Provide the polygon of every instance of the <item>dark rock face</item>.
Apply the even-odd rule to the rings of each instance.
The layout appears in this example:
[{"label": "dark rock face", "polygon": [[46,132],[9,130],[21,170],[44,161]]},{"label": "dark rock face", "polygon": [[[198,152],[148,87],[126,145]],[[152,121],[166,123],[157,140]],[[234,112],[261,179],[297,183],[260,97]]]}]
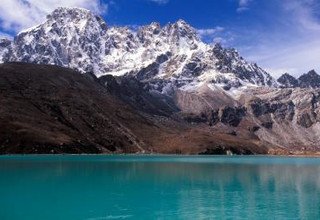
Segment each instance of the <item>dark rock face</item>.
[{"label": "dark rock face", "polygon": [[274,103],[267,102],[260,100],[254,100],[251,104],[251,108],[253,113],[255,117],[259,117],[267,114],[271,114],[271,113],[276,117],[274,118],[282,120],[287,119],[291,121],[292,121],[295,113],[294,108],[294,104],[291,100],[287,103],[278,103],[280,102]]},{"label": "dark rock face", "polygon": [[311,114],[305,113],[301,115],[301,118],[300,116],[297,123],[302,126],[306,128],[307,128],[311,127],[314,123],[311,116],[309,115]]},{"label": "dark rock face", "polygon": [[100,84],[107,88],[110,93],[126,103],[137,109],[146,113],[163,116],[169,116],[179,111],[171,98],[167,96],[158,93],[154,94],[149,92],[147,85],[141,82],[135,77],[129,75],[124,77],[119,77],[117,78],[110,75],[106,75],[99,78],[98,80]]},{"label": "dark rock face", "polygon": [[10,46],[11,42],[10,40],[6,39],[0,39],[0,47],[4,48]]},{"label": "dark rock face", "polygon": [[199,115],[200,114],[183,114],[183,119],[188,122],[191,123],[205,123],[209,125],[209,126],[213,126],[220,122],[219,111],[220,110],[212,110],[210,111],[204,112]]},{"label": "dark rock face", "polygon": [[185,116],[184,117],[185,120],[192,123],[206,123],[210,126],[213,126],[220,122],[226,125],[234,127],[237,127],[240,123],[242,119],[246,114],[246,109],[243,107],[226,107],[221,109],[213,110],[209,110],[200,114],[201,115],[193,114],[189,114]]},{"label": "dark rock face", "polygon": [[267,114],[271,113],[271,108],[269,103],[265,103],[261,100],[256,100],[251,103],[251,108],[255,117],[259,117],[265,114]]},{"label": "dark rock face", "polygon": [[294,108],[294,103],[291,101],[287,102],[289,103],[280,103],[272,104],[271,107],[273,113],[275,117],[275,118],[284,120],[285,119],[292,121],[295,113]]},{"label": "dark rock face", "polygon": [[146,67],[141,69],[136,75],[136,78],[140,81],[147,80],[152,78],[158,74],[159,70],[159,63],[155,63],[157,62],[153,63]]},{"label": "dark rock face", "polygon": [[192,77],[196,77],[200,75],[201,75],[207,66],[205,63],[201,62],[201,59],[199,57],[195,56],[185,65],[183,70],[182,73],[183,76]]},{"label": "dark rock face", "polygon": [[287,88],[294,88],[299,87],[299,81],[294,77],[287,73],[283,74],[277,81],[281,84],[282,87]]},{"label": "dark rock face", "polygon": [[261,124],[263,125],[262,126],[268,129],[272,129],[273,125],[273,122],[265,122]]},{"label": "dark rock face", "polygon": [[227,107],[221,110],[220,111],[220,119],[222,123],[227,124],[234,127],[237,127],[240,123],[242,119],[246,114],[246,109],[243,107]]},{"label": "dark rock face", "polygon": [[303,74],[303,75],[299,77],[299,86],[302,88],[320,88],[320,75],[319,75],[313,70],[312,70],[307,73],[308,74]]},{"label": "dark rock face", "polygon": [[248,130],[253,133],[259,131],[260,129],[260,127],[258,126],[252,126],[254,127],[249,127]]}]

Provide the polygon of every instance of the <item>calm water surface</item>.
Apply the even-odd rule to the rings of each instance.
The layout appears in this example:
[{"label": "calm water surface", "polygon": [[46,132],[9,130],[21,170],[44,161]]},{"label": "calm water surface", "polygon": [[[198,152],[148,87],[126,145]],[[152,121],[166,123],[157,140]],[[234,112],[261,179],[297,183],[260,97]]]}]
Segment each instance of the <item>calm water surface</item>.
[{"label": "calm water surface", "polygon": [[21,220],[82,219],[93,220],[116,219],[320,219],[320,159],[314,158],[245,157],[191,156],[60,156],[0,156],[0,220]]}]

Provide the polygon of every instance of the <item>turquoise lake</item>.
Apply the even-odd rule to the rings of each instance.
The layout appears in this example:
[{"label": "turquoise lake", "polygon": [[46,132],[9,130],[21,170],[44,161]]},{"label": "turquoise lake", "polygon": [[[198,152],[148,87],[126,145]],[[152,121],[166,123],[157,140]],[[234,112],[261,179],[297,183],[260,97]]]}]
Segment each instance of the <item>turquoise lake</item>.
[{"label": "turquoise lake", "polygon": [[46,155],[34,156],[0,156],[0,220],[47,220],[56,219],[71,220],[76,219],[93,220],[116,219],[320,219],[320,159],[313,158],[264,157],[260,156],[245,157],[235,156],[231,157],[223,156],[118,156],[93,155],[74,156],[60,155],[52,156]]}]

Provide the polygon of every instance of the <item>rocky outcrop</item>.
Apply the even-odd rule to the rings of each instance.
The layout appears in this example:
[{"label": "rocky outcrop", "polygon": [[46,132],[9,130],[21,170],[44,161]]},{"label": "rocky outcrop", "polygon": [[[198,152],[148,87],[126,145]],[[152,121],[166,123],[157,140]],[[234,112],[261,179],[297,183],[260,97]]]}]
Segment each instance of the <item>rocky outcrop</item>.
[{"label": "rocky outcrop", "polygon": [[259,118],[260,117],[268,114],[272,114],[276,120],[287,120],[292,121],[295,113],[294,108],[295,106],[293,102],[291,101],[284,103],[279,100],[281,102],[271,102],[259,99],[257,100],[253,100],[250,104],[251,109],[255,117]]},{"label": "rocky outcrop", "polygon": [[220,121],[225,124],[235,127],[237,127],[240,123],[242,119],[246,114],[246,109],[243,107],[227,107],[225,108],[220,110],[219,114],[220,116]]},{"label": "rocky outcrop", "polygon": [[218,123],[222,123],[228,126],[235,127],[237,127],[246,114],[246,109],[243,107],[225,107],[220,109],[214,110],[210,110],[202,113],[198,115],[199,114],[183,114],[184,119],[189,122],[194,123],[206,123],[210,126],[214,126]]},{"label": "rocky outcrop", "polygon": [[[320,102],[319,95],[320,90],[295,88],[291,89],[251,88],[242,92],[241,96],[231,96],[227,91],[208,90],[204,93],[199,93],[187,94],[188,100],[184,95],[182,100],[178,99],[178,103],[185,103],[180,105],[183,117],[190,123],[201,124],[205,123],[214,129],[223,130],[229,134],[243,135],[252,140],[257,139],[271,145],[276,146],[293,151],[301,149],[307,149],[313,151],[319,149],[320,134],[319,107]],[[220,102],[217,100],[222,100],[218,106],[215,102]],[[194,107],[191,103],[195,103]]]},{"label": "rocky outcrop", "polygon": [[260,124],[263,128],[256,133],[260,139],[264,139],[270,143],[290,149],[302,148],[307,149],[318,149],[320,140],[318,135],[320,134],[319,125],[319,110],[320,112],[319,106],[320,100],[319,98],[320,90],[308,89],[298,89],[276,89],[265,91],[260,91],[257,89],[253,94],[260,99],[255,99],[249,102],[250,110],[255,117],[253,118],[256,123]]}]

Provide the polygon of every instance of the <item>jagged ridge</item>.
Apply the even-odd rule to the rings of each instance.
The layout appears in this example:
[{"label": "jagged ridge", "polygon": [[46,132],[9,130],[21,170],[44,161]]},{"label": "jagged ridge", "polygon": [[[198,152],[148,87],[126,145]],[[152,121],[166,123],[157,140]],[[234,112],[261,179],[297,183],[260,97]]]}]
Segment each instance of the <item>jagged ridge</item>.
[{"label": "jagged ridge", "polygon": [[162,27],[157,23],[141,27],[137,31],[133,31],[126,27],[114,27],[108,28],[102,18],[85,9],[71,8],[58,8],[47,16],[47,20],[35,27],[19,33],[12,42],[0,46],[0,58],[3,62],[16,61],[43,64],[53,64],[78,70],[82,72],[92,72],[98,76],[109,74],[117,76],[122,76],[127,74],[136,76],[141,81],[149,82],[150,89],[169,94],[173,89],[180,88],[186,90],[193,90],[204,84],[216,84],[227,90],[245,86],[277,86],[276,82],[270,75],[255,64],[251,64],[246,61],[233,49],[225,49],[218,45],[209,45],[202,42],[199,38],[195,29],[182,20]]}]

